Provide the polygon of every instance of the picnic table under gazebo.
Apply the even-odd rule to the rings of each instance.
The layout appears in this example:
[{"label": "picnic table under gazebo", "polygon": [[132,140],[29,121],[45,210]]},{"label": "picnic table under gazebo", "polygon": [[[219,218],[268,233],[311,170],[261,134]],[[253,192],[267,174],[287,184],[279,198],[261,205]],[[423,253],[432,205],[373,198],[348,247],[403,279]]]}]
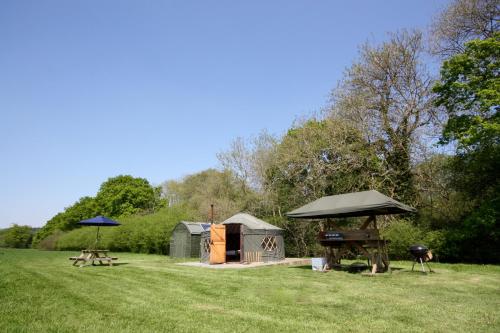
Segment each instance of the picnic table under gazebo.
[{"label": "picnic table under gazebo", "polygon": [[[305,219],[327,219],[327,229],[323,229],[318,235],[318,239],[322,246],[327,247],[327,263],[329,267],[339,266],[343,255],[351,249],[355,249],[366,256],[372,268],[372,273],[390,271],[390,264],[387,252],[387,241],[381,237],[378,230],[376,216],[381,215],[398,214],[416,212],[414,208],[397,201],[374,190],[366,191],[329,196],[323,197],[285,214],[289,217]],[[349,217],[368,217],[358,230],[347,230],[338,226],[332,219],[346,218]]]}]

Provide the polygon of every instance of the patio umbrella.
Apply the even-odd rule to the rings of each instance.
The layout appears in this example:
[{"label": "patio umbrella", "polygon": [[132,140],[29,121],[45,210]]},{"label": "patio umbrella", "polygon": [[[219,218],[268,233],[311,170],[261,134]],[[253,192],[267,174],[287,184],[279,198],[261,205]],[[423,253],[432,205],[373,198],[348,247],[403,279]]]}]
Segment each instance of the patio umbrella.
[{"label": "patio umbrella", "polygon": [[121,224],[104,216],[96,216],[96,217],[89,219],[83,220],[77,223],[77,224],[81,225],[90,226],[97,226],[97,232],[95,245],[97,246],[99,239],[99,231],[101,226],[118,226]]}]

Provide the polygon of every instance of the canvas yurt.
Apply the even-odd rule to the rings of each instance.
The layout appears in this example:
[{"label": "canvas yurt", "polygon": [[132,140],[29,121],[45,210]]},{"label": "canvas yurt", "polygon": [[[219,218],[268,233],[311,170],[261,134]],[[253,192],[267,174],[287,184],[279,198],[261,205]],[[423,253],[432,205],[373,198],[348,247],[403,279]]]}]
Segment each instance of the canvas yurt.
[{"label": "canvas yurt", "polygon": [[225,254],[223,260],[216,262],[211,261],[211,252],[216,244],[211,241],[211,231],[209,230],[202,232],[201,237],[201,261],[207,263],[238,262],[236,263],[253,262],[262,262],[279,261],[285,258],[284,242],[282,229],[257,218],[249,214],[243,213],[239,213],[229,218],[220,224],[211,227],[216,229],[222,230],[220,242],[217,242]]},{"label": "canvas yurt", "polygon": [[169,255],[174,258],[193,257],[200,257],[200,248],[201,234],[210,228],[210,223],[194,222],[189,222],[183,221],[178,223],[174,229],[170,241],[170,250]]}]

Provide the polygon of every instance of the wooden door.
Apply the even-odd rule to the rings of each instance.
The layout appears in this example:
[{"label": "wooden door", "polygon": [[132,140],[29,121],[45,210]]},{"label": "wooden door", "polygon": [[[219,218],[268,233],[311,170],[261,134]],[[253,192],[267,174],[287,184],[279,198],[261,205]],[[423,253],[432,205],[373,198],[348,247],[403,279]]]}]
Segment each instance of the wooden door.
[{"label": "wooden door", "polygon": [[225,225],[217,224],[212,224],[210,227],[210,261],[209,259],[210,264],[220,264],[226,262],[226,234]]}]

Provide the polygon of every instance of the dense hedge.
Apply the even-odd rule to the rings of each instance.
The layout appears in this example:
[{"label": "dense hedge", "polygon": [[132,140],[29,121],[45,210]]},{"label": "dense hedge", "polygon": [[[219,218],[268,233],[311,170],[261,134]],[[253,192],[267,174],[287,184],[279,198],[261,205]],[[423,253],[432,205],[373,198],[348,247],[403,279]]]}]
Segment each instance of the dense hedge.
[{"label": "dense hedge", "polygon": [[416,244],[423,244],[429,248],[438,259],[443,252],[443,245],[445,242],[445,234],[440,231],[428,231],[422,228],[417,227],[409,221],[404,219],[395,221],[389,226],[382,231],[384,238],[390,240],[388,247],[389,256],[392,260],[403,259],[413,259],[409,252],[409,246]]},{"label": "dense hedge", "polygon": [[[182,207],[175,207],[171,208],[164,208],[156,213],[142,216],[138,215],[125,217],[117,220],[123,225],[116,227],[101,227],[100,232],[101,238],[99,247],[108,249],[112,251],[121,251],[145,253],[168,254],[170,236],[175,225],[182,220],[190,220],[190,214]],[[95,242],[97,227],[82,227],[59,235],[56,239],[51,241],[49,245],[59,250],[80,250],[94,245]]]}]

